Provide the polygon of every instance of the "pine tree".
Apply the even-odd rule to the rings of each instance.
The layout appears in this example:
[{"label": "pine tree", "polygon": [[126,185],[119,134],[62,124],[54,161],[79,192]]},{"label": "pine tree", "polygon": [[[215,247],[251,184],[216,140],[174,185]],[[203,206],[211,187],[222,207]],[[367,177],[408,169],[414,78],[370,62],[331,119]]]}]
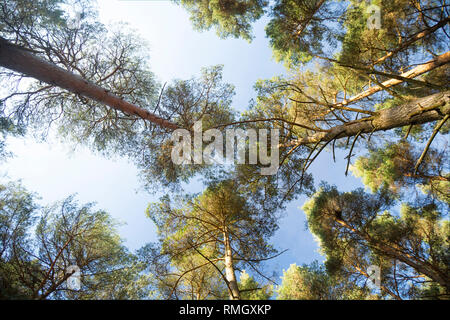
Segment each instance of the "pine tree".
[{"label": "pine tree", "polygon": [[276,251],[267,243],[267,239],[271,236],[276,229],[275,218],[272,214],[259,211],[250,199],[243,198],[242,187],[231,180],[225,180],[213,183],[198,197],[191,199],[180,199],[178,204],[165,197],[160,203],[149,206],[148,214],[157,226],[159,242],[157,246],[147,247],[145,256],[152,273],[156,275],[162,285],[171,286],[165,290],[168,294],[168,298],[186,298],[186,294],[179,297],[178,292],[185,292],[190,290],[179,286],[186,285],[183,281],[188,276],[191,282],[200,273],[204,280],[211,271],[215,270],[215,278],[220,280],[227,289],[230,299],[242,299],[241,293],[235,271],[246,265],[259,274],[258,264],[274,255]]}]

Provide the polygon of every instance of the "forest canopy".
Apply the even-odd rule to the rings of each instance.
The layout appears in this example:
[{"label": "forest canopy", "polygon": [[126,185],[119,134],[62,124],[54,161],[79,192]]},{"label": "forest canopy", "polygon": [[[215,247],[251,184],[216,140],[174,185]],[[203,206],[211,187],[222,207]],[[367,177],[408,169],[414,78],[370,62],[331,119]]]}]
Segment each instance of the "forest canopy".
[{"label": "forest canopy", "polygon": [[[140,182],[147,192],[164,190],[165,196],[149,205],[145,214],[157,228],[156,241],[130,253],[109,213],[97,209],[93,203],[80,204],[74,195],[50,205],[37,204],[37,195],[16,181],[0,182],[0,299],[244,299],[249,300],[450,299],[450,226],[448,217],[450,202],[450,166],[448,139],[450,127],[450,45],[449,6],[445,0],[342,1],[334,0],[227,0],[173,1],[188,13],[195,31],[214,30],[220,38],[238,38],[252,42],[254,24],[264,20],[267,40],[275,60],[283,64],[286,72],[254,83],[255,97],[241,113],[232,108],[236,87],[224,80],[224,65],[205,66],[197,76],[161,83],[152,71],[146,42],[126,24],[104,25],[100,21],[95,0],[5,0],[0,3],[0,162],[6,162],[14,151],[7,148],[6,138],[30,133],[44,140],[53,132],[68,145],[81,144],[107,158],[118,156],[128,159],[139,169]],[[308,229],[317,241],[324,262],[289,266],[277,280],[265,264],[285,252],[271,241],[289,204],[301,197],[309,199],[302,206]],[[353,190],[314,179],[310,166],[325,152],[331,167],[338,157],[346,161],[345,175],[353,174],[366,187]],[[244,154],[242,159],[221,164],[216,161],[195,162],[198,149],[201,156],[212,150],[200,144],[215,141],[214,157],[228,152],[229,145],[220,144],[219,137],[226,137],[230,130],[248,134],[237,142]],[[192,164],[175,164],[173,158],[177,129],[187,133],[186,150],[195,150]],[[269,175],[259,174],[267,165],[264,156],[276,156],[277,172]],[[66,284],[75,273],[66,271],[75,264],[80,270],[80,288],[74,289]],[[195,194],[189,185],[200,179],[205,189]],[[72,6],[82,8],[75,22],[69,17]],[[379,284],[372,286],[374,266],[379,272]],[[204,135],[199,145],[196,135],[199,122]],[[260,156],[253,162],[252,149]],[[234,148],[231,156],[240,156]]]}]

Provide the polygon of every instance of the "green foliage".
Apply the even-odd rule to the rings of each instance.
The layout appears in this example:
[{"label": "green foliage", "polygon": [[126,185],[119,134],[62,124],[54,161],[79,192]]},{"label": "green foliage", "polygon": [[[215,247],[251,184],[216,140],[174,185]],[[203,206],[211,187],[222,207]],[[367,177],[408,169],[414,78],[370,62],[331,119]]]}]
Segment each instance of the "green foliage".
[{"label": "green foliage", "polygon": [[249,41],[252,39],[251,30],[251,23],[259,19],[264,13],[264,8],[268,5],[268,1],[262,0],[200,0],[176,0],[176,2],[181,4],[191,14],[191,20],[195,28],[199,30],[208,30],[214,27],[218,35],[222,38],[230,36],[237,38],[242,38]]},{"label": "green foliage", "polygon": [[[222,81],[223,66],[218,65],[202,69],[200,77],[187,80],[175,80],[165,88],[159,103],[163,118],[172,118],[174,123],[192,132],[195,121],[202,121],[202,126],[204,131],[224,123],[233,122],[235,115],[231,107],[231,102],[234,95],[234,87]],[[143,181],[149,189],[155,189],[160,186],[178,188],[181,182],[186,182],[195,175],[200,173],[206,175],[212,170],[212,166],[205,163],[177,166],[172,162],[171,157],[173,143],[172,132],[151,127],[153,128],[146,128],[132,136],[132,140],[120,145],[119,152],[132,158],[142,171]],[[193,148],[194,141],[193,136],[191,140]]]},{"label": "green foliage", "polygon": [[324,184],[319,192],[302,207],[308,218],[309,228],[319,241],[321,250],[326,257],[325,265],[329,274],[345,276],[364,288],[368,275],[367,269],[371,264],[381,267],[382,288],[378,294],[397,299],[404,298],[413,299],[422,297],[421,292],[426,289],[429,282],[434,283],[441,293],[433,298],[439,298],[448,296],[449,285],[448,272],[448,224],[445,220],[445,215],[435,203],[429,202],[421,208],[403,204],[401,215],[396,215],[390,211],[397,204],[385,189],[375,194],[365,194],[361,189],[351,192],[341,193],[335,188]]},{"label": "green foliage", "polygon": [[[155,80],[154,75],[149,71],[147,49],[144,41],[135,35],[135,31],[123,24],[108,27],[98,22],[97,13],[91,0],[59,1],[31,1],[12,0],[1,3],[1,19],[6,25],[0,29],[0,35],[15,44],[35,51],[37,55],[56,65],[81,76],[85,79],[98,85],[126,100],[149,110],[156,103],[160,86]],[[57,126],[61,138],[68,137],[76,142],[91,145],[93,149],[106,152],[119,144],[130,140],[144,125],[133,116],[120,114],[111,108],[60,88],[29,79],[25,82],[23,76],[12,72],[6,71],[1,73],[1,81],[8,93],[0,99],[3,103],[2,108],[16,123],[32,127],[44,137],[48,134],[49,126]],[[69,11],[81,10],[80,23],[75,27],[70,25]]]},{"label": "green foliage", "polygon": [[[209,299],[224,297],[220,292],[225,286],[223,275],[217,271],[225,269],[224,260],[227,254],[227,241],[230,243],[233,264],[232,268],[239,269],[246,265],[256,268],[260,262],[265,260],[277,251],[266,240],[273,234],[277,227],[276,218],[272,212],[260,211],[257,204],[251,202],[251,197],[245,197],[245,187],[232,180],[213,181],[204,192],[196,197],[180,197],[172,202],[169,197],[163,198],[161,202],[149,206],[147,213],[157,227],[159,243],[152,246],[148,246],[142,254],[151,271],[159,280],[159,286],[165,287],[162,291],[169,295],[164,298],[171,298],[175,297],[188,299],[201,297]],[[247,299],[259,297],[269,292],[265,290],[255,295],[248,293]],[[252,284],[253,280],[246,280],[244,275],[244,288]],[[199,277],[203,282],[198,283]],[[205,290],[209,290],[205,296]]]},{"label": "green foliage", "polygon": [[[6,151],[6,138],[9,136],[18,136],[26,134],[24,128],[16,125],[8,117],[2,116],[4,115],[0,112],[0,162],[10,155],[10,153]],[[0,109],[1,111],[1,101],[0,103]]]},{"label": "green foliage", "polygon": [[[80,23],[74,27],[69,24],[70,1],[45,1],[29,2],[15,0],[1,4],[5,27],[0,30],[0,35],[16,44],[33,50],[44,59],[74,73],[137,106],[175,123],[181,128],[191,130],[195,121],[202,119],[205,130],[224,122],[232,122],[234,115],[230,108],[234,87],[222,82],[222,65],[203,69],[200,77],[187,80],[176,80],[166,86],[159,85],[148,65],[148,48],[143,40],[125,24],[106,26],[100,23],[91,1],[85,0],[76,1],[75,7],[82,11]],[[125,114],[107,106],[54,86],[31,80],[25,81],[22,75],[6,71],[0,75],[0,79],[8,93],[0,98],[0,111],[9,114],[13,123],[32,128],[45,139],[50,128],[57,128],[58,137],[79,144],[83,144],[106,156],[120,155],[129,157],[142,170],[143,182],[152,188],[159,188],[157,184],[146,183],[151,181],[176,187],[180,183],[186,181],[198,172],[204,170],[205,166],[175,167],[170,159],[171,151],[171,132],[148,123],[135,115]],[[24,23],[14,15],[15,10],[25,17],[28,12],[35,12],[37,16],[31,17]]]},{"label": "green foliage", "polygon": [[[353,64],[365,64],[375,61],[385,55],[383,48],[396,48],[398,43],[428,28],[445,17],[445,10],[440,10],[445,6],[445,2],[434,0],[419,1],[413,5],[407,0],[384,1],[380,0],[370,2],[353,0],[345,2],[338,0],[276,0],[267,12],[271,18],[266,28],[267,35],[270,39],[275,58],[279,61],[284,61],[289,67],[308,62],[317,55],[327,53],[328,57],[335,54],[339,56],[341,61]],[[195,27],[200,30],[208,30],[214,25],[220,37],[232,36],[250,39],[251,23],[261,17],[269,1],[204,0],[200,1],[180,0],[181,3],[191,15],[191,19]],[[432,51],[443,51],[448,47],[444,45],[446,37],[445,33],[437,32],[409,46],[410,51],[401,53],[396,57],[392,57],[388,67],[392,70],[399,67],[412,56],[420,53],[419,49],[424,46]],[[374,4],[380,8],[380,28],[367,28],[374,11],[369,10]],[[425,7],[426,13],[418,13]]]},{"label": "green foliage", "polygon": [[354,172],[355,176],[363,178],[363,183],[369,187],[374,193],[379,189],[387,186],[395,191],[399,188],[395,186],[395,182],[401,179],[405,172],[409,167],[405,168],[410,162],[412,158],[409,153],[410,145],[406,142],[401,142],[398,144],[392,144],[383,148],[377,149],[372,151],[369,157],[360,157],[351,169]]},{"label": "green foliage", "polygon": [[418,172],[414,173],[416,162],[422,151],[417,146],[406,141],[400,141],[397,143],[388,143],[384,146],[380,148],[370,147],[368,156],[363,156],[359,158],[351,168],[356,177],[361,177],[364,184],[374,192],[382,188],[388,188],[396,194],[400,195],[412,187],[416,185],[425,193],[449,204],[450,202],[448,191],[450,186],[449,177],[449,173],[448,158],[446,146],[440,150],[433,148],[427,151],[427,155],[420,167]]},{"label": "green foliage", "polygon": [[268,285],[261,287],[257,281],[244,270],[240,274],[239,289],[241,292],[241,300],[269,300],[273,294],[272,290],[272,286]]},{"label": "green foliage", "polygon": [[[150,125],[134,115],[125,114],[70,92],[3,70],[0,75],[5,95],[0,100],[0,158],[5,156],[4,135],[21,135],[28,126],[45,137],[50,127],[56,125],[60,136],[110,156],[117,154],[130,157],[141,170],[143,183],[150,188],[168,187],[178,191],[181,184],[201,174],[209,184],[201,195],[166,197],[148,207],[147,214],[157,226],[158,243],[145,246],[136,257],[125,248],[109,215],[91,204],[80,205],[71,197],[50,207],[41,208],[35,204],[35,197],[18,184],[0,185],[0,299],[141,299],[145,298],[226,299],[230,284],[223,274],[224,269],[242,270],[248,265],[253,269],[276,252],[268,241],[278,227],[277,210],[303,192],[310,196],[314,189],[312,176],[306,172],[314,159],[327,147],[348,148],[351,141],[322,140],[298,143],[315,135],[332,132],[334,128],[374,120],[380,112],[417,98],[448,89],[449,68],[445,65],[417,78],[418,82],[406,82],[352,102],[349,98],[448,50],[448,24],[413,43],[407,41],[448,18],[448,5],[439,0],[407,1],[371,1],[381,9],[381,28],[371,29],[366,24],[371,15],[368,1],[296,0],[276,0],[268,11],[270,19],[266,29],[276,60],[285,62],[289,76],[257,81],[255,87],[257,98],[239,118],[231,108],[234,86],[222,82],[223,66],[204,68],[198,78],[178,80],[162,86],[149,69],[146,43],[124,24],[108,27],[100,23],[91,0],[7,0],[0,3],[0,35],[16,45],[28,48],[47,61],[73,72],[136,105],[191,131],[195,122],[202,120],[204,130],[229,127],[229,123],[242,120],[235,128],[252,129],[279,129],[281,134],[280,168],[276,176],[260,176],[260,165],[234,165],[230,173],[211,165],[175,166],[171,160],[171,131]],[[324,265],[292,266],[283,274],[283,282],[277,289],[279,299],[343,299],[410,298],[435,299],[449,297],[449,224],[446,218],[450,202],[448,156],[444,142],[430,149],[417,171],[415,165],[431,132],[430,124],[416,125],[412,127],[395,129],[394,134],[367,136],[360,130],[348,157],[349,165],[358,147],[367,148],[368,154],[360,158],[350,168],[373,193],[368,195],[361,189],[344,193],[325,184],[304,206],[309,228],[316,238],[326,259]],[[219,36],[252,39],[251,24],[267,12],[269,1],[257,0],[177,0],[189,12],[195,28],[201,30],[215,28]],[[263,285],[243,270],[239,287],[243,299],[268,299],[273,295],[271,286]],[[82,270],[82,291],[73,292],[64,287],[66,267],[76,263]],[[379,291],[367,288],[368,268],[373,265],[381,267],[382,284]],[[79,26],[71,26],[68,13],[73,4],[82,10]],[[392,140],[407,133],[412,140]],[[447,135],[450,126],[448,122],[440,131]],[[425,195],[413,194],[417,186]],[[231,267],[225,265],[225,258],[232,260]]]},{"label": "green foliage", "polygon": [[[49,207],[39,207],[35,202],[35,195],[28,193],[20,184],[10,183],[6,185],[0,185],[0,281],[2,285],[0,297],[4,299],[140,299],[149,297],[150,292],[148,275],[141,274],[143,267],[124,246],[116,230],[116,224],[106,212],[101,210],[93,210],[93,204],[79,205],[72,196]],[[81,291],[70,291],[65,284],[68,277],[67,268],[76,264],[81,270]]]},{"label": "green foliage", "polygon": [[282,281],[281,285],[277,287],[277,300],[336,300],[359,299],[365,299],[370,298],[367,291],[360,288],[353,283],[343,278],[334,277],[328,274],[323,265],[321,265],[316,261],[310,265],[306,265],[301,267],[293,264],[287,270],[283,271]]},{"label": "green foliage", "polygon": [[[24,252],[20,250],[15,250],[13,244],[18,247],[29,249],[30,235],[30,229],[36,220],[35,210],[37,209],[37,205],[34,200],[34,195],[30,194],[19,183],[9,183],[5,185],[0,185],[0,288],[0,299],[22,299],[30,296],[30,290],[16,272],[17,265],[13,261],[16,256],[24,256]],[[31,281],[36,269],[29,261],[24,261],[24,263],[30,264],[30,273],[25,275],[27,280]]]},{"label": "green foliage", "polygon": [[337,29],[330,27],[341,9],[336,6],[330,5],[331,1],[315,0],[278,0],[272,10],[271,15],[272,19],[266,27],[266,33],[269,38],[275,57],[278,61],[284,61],[288,65],[295,65],[308,62],[316,55],[323,54],[325,46],[335,46],[335,37],[337,33]]},{"label": "green foliage", "polygon": [[[377,60],[387,54],[379,48],[396,48],[399,44],[399,40],[407,39],[413,35],[433,25],[436,21],[440,21],[446,14],[439,9],[443,2],[432,0],[421,1],[411,5],[410,1],[405,0],[383,1],[373,1],[369,2],[352,0],[343,18],[343,27],[346,31],[342,38],[342,50],[340,54],[339,60],[353,64],[360,64],[364,65]],[[440,51],[445,50],[445,34],[438,32],[415,43],[406,50],[391,58],[388,63],[389,70],[397,70],[402,68],[410,58],[417,54],[420,54],[420,48],[426,48],[432,51]],[[380,9],[380,28],[371,29],[367,28],[367,22],[372,13],[368,8],[369,5],[377,5]],[[418,9],[429,8],[428,12],[417,20]]]}]

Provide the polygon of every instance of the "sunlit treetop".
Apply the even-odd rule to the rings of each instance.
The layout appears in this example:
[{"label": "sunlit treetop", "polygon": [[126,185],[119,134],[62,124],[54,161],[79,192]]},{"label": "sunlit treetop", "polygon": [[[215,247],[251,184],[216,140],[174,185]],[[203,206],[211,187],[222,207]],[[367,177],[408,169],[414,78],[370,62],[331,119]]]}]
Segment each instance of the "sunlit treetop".
[{"label": "sunlit treetop", "polygon": [[325,270],[326,269],[316,261],[309,265],[299,266],[295,264],[291,264],[287,270],[283,270],[282,282],[277,288],[277,299],[282,300],[327,300],[370,299],[375,298],[366,290],[359,287],[354,283],[348,280],[343,277],[339,278],[331,275]]},{"label": "sunlit treetop", "polygon": [[[448,297],[450,284],[448,273],[448,222],[446,218],[448,209],[439,205],[432,199],[427,198],[418,205],[397,201],[388,190],[383,189],[374,194],[369,194],[360,189],[349,192],[339,192],[336,187],[323,184],[321,189],[303,206],[311,232],[317,237],[322,252],[326,257],[325,266],[331,275],[340,275],[359,283],[365,283],[369,275],[369,266],[380,266],[382,282],[378,295],[395,299],[404,299]],[[434,290],[427,286],[431,283]],[[402,210],[397,212],[398,205]]]},{"label": "sunlit treetop", "polygon": [[264,13],[264,8],[268,5],[268,1],[264,0],[173,0],[181,4],[191,15],[191,20],[195,28],[199,30],[208,30],[214,27],[218,35],[223,38],[228,37],[242,38],[250,41],[252,38],[252,23],[260,18]]}]

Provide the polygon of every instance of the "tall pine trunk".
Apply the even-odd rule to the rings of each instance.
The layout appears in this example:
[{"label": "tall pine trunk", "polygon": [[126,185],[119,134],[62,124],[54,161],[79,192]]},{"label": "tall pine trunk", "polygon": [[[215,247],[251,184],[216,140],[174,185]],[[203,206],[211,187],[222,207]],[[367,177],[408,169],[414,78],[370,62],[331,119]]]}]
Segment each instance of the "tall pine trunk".
[{"label": "tall pine trunk", "polygon": [[159,126],[169,129],[177,129],[175,124],[131,103],[130,103],[111,93],[107,90],[77,75],[44,60],[27,50],[17,46],[0,37],[0,66],[34,78],[45,83],[56,86],[69,91],[75,94],[78,94],[121,111],[126,114],[135,115],[143,119],[151,122]]},{"label": "tall pine trunk", "polygon": [[445,91],[416,99],[394,107],[377,111],[373,116],[363,118],[330,128],[328,131],[320,132],[293,140],[286,144],[280,145],[282,147],[315,143],[329,141],[346,137],[355,136],[359,133],[371,133],[379,131],[383,131],[406,126],[422,124],[443,119],[446,115],[450,114],[450,91]]},{"label": "tall pine trunk", "polygon": [[224,255],[225,267],[225,275],[228,282],[230,299],[233,300],[240,300],[240,294],[234,268],[233,261],[232,252],[229,235],[227,227],[226,226],[223,234],[224,238],[224,243],[225,251]]}]

